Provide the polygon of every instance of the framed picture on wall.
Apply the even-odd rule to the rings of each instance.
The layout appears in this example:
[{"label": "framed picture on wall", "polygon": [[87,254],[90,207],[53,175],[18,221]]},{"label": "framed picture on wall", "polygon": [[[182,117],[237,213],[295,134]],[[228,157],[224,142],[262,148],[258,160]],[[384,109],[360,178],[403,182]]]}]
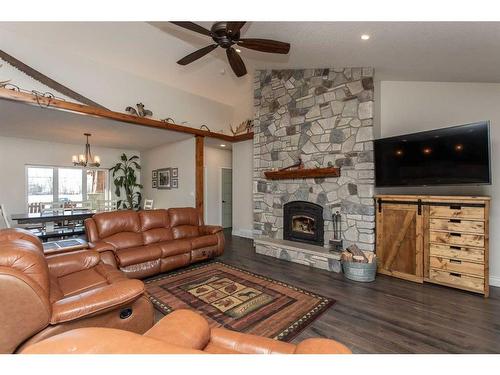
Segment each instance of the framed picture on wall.
[{"label": "framed picture on wall", "polygon": [[152,181],[152,188],[157,188],[157,181],[158,180],[154,179]]},{"label": "framed picture on wall", "polygon": [[155,180],[157,179],[157,170],[153,170],[152,173],[152,179]]},{"label": "framed picture on wall", "polygon": [[178,179],[172,179],[172,187],[173,189],[177,189],[178,187]]},{"label": "framed picture on wall", "polygon": [[160,189],[171,189],[171,169],[169,168],[165,168],[161,169],[157,169],[157,188]]},{"label": "framed picture on wall", "polygon": [[172,168],[172,178],[178,178],[178,168]]}]

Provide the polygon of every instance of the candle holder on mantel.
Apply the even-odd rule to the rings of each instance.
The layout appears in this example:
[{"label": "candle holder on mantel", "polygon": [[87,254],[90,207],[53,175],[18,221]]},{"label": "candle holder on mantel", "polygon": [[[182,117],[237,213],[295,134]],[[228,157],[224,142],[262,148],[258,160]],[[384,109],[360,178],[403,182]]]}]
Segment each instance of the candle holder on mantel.
[{"label": "candle holder on mantel", "polygon": [[331,250],[329,251],[336,252],[342,252],[343,248],[342,232],[341,223],[341,215],[339,211],[337,211],[332,215],[333,227],[333,231],[334,237],[328,241],[331,246]]}]

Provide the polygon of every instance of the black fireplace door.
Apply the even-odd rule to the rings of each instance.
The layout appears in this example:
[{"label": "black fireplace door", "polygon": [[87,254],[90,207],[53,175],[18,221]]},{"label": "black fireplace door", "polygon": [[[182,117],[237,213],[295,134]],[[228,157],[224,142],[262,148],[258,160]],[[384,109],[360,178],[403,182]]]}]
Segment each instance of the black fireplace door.
[{"label": "black fireplace door", "polygon": [[324,245],[324,231],[323,208],[316,204],[304,201],[293,201],[285,204],[284,209],[283,226],[284,224],[284,239],[322,246]]}]

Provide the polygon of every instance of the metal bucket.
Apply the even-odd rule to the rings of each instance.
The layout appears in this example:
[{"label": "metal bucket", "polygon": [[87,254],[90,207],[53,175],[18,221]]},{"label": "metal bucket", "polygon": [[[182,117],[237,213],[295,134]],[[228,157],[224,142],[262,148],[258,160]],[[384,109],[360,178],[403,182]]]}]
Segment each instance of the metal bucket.
[{"label": "metal bucket", "polygon": [[366,263],[348,262],[342,261],[343,270],[345,277],[351,280],[361,282],[371,282],[375,280],[376,273],[377,269],[377,262],[375,261],[371,263]]}]

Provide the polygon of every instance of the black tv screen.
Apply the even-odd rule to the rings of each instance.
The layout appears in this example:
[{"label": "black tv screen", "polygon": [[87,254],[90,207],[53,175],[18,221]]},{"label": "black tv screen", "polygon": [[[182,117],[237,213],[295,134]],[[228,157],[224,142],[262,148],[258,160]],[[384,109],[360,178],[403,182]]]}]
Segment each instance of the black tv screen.
[{"label": "black tv screen", "polygon": [[403,186],[442,185],[469,184],[491,184],[490,158],[489,121],[452,127],[375,140],[374,144],[375,164],[376,187]]}]

